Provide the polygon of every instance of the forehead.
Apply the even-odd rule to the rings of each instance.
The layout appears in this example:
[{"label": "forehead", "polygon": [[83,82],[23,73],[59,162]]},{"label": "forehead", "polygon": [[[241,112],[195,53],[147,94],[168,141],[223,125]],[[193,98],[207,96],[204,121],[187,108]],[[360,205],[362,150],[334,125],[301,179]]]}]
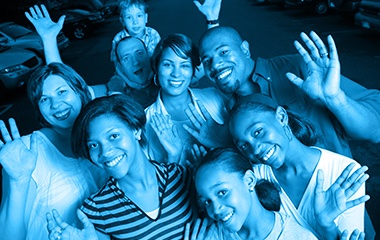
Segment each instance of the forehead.
[{"label": "forehead", "polygon": [[203,55],[211,51],[216,51],[221,48],[223,47],[227,47],[235,49],[240,49],[241,42],[234,38],[233,38],[222,32],[216,32],[214,33],[209,35],[202,39],[201,43],[200,44],[200,54]]},{"label": "forehead", "polygon": [[169,60],[174,61],[178,60],[179,61],[188,61],[189,59],[189,57],[185,57],[185,58],[182,57],[177,55],[177,54],[172,48],[168,47],[169,48],[165,48],[162,52],[162,55],[160,60]]},{"label": "forehead", "polygon": [[124,9],[123,13],[126,14],[132,14],[141,13],[145,14],[145,10],[143,6],[141,5],[133,4],[128,7],[124,8]]},{"label": "forehead", "polygon": [[126,55],[126,54],[135,52],[140,50],[145,51],[146,51],[145,47],[142,42],[138,39],[134,38],[132,38],[124,40],[118,44],[118,46],[117,51],[119,55]]},{"label": "forehead", "polygon": [[50,90],[54,90],[58,87],[69,86],[66,80],[61,77],[62,76],[56,75],[50,75],[44,80],[43,87],[43,92]]},{"label": "forehead", "polygon": [[100,134],[102,129],[103,130],[108,131],[108,128],[113,127],[111,128],[116,128],[125,127],[125,125],[119,118],[114,115],[110,114],[104,114],[99,116],[98,116],[93,119],[89,122],[89,135],[98,134]]}]

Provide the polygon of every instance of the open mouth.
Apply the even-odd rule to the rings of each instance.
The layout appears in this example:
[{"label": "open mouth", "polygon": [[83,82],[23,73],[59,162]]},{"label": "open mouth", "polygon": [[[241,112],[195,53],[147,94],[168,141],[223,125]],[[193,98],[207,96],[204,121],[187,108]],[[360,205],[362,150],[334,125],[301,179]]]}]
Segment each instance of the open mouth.
[{"label": "open mouth", "polygon": [[63,120],[67,119],[70,115],[70,109],[66,109],[66,110],[53,114],[54,117],[58,120]]},{"label": "open mouth", "polygon": [[269,161],[267,160],[271,158],[275,151],[275,146],[274,146],[269,149],[267,151],[263,157],[262,156],[262,160],[266,162],[267,161]]},{"label": "open mouth", "polygon": [[176,81],[170,80],[168,81],[171,86],[175,87],[179,87],[185,82],[183,81]]},{"label": "open mouth", "polygon": [[220,71],[219,72],[215,74],[214,79],[220,82],[222,82],[226,80],[231,74],[232,73],[232,69],[230,66],[229,68],[225,68]]},{"label": "open mouth", "polygon": [[230,218],[231,220],[231,216],[232,217],[234,213],[232,212],[231,212],[222,218],[219,219],[223,222],[227,222]]},{"label": "open mouth", "polygon": [[108,167],[113,167],[117,165],[122,159],[124,155],[121,155],[119,156],[113,160],[111,161],[104,162],[104,164]]},{"label": "open mouth", "polygon": [[137,70],[133,73],[136,75],[141,75],[143,72],[143,68],[141,68]]}]

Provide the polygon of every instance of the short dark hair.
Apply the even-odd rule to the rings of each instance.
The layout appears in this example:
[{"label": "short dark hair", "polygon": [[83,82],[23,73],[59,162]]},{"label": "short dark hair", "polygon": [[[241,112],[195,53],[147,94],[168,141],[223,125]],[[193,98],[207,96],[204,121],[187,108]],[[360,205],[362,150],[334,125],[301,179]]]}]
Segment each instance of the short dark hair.
[{"label": "short dark hair", "polygon": [[144,127],[146,123],[146,116],[143,107],[130,97],[122,94],[108,96],[97,98],[92,101],[82,109],[73,126],[71,138],[71,147],[75,157],[91,159],[88,150],[87,143],[89,132],[89,125],[92,120],[100,116],[106,115],[115,116],[126,124],[130,129],[137,130],[142,130],[141,138],[140,142],[141,146],[145,146],[146,142]]},{"label": "short dark hair", "polygon": [[43,93],[43,86],[45,79],[51,75],[56,75],[62,77],[73,90],[78,94],[80,98],[82,103],[82,108],[92,99],[88,86],[81,76],[73,69],[69,66],[65,64],[57,62],[54,62],[47,65],[42,66],[35,71],[33,73],[30,77],[27,86],[27,92],[30,102],[36,107],[38,120],[41,126],[46,127],[51,127],[51,124],[46,121],[43,117],[40,111],[38,104],[40,100]]},{"label": "short dark hair", "polygon": [[157,74],[158,72],[158,66],[162,56],[163,50],[170,48],[176,53],[176,55],[182,58],[190,58],[192,65],[193,75],[196,69],[200,64],[200,60],[198,47],[192,42],[190,38],[182,34],[170,34],[160,40],[156,47],[152,56],[152,68],[154,73]]},{"label": "short dark hair", "polygon": [[[238,173],[242,178],[247,170],[252,170],[252,166],[248,159],[247,159],[237,150],[233,148],[215,148],[207,153],[202,160],[198,167],[198,171],[202,166],[209,165],[217,165],[229,173]],[[263,207],[270,211],[279,211],[280,209],[281,201],[279,193],[280,191],[278,184],[269,181],[265,179],[259,179],[256,183],[255,188],[258,198]]]}]

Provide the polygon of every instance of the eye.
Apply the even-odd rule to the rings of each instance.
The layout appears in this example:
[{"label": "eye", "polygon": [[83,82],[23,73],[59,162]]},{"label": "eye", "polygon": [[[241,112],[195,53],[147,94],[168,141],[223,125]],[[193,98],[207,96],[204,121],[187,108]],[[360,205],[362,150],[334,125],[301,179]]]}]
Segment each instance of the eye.
[{"label": "eye", "polygon": [[209,205],[211,202],[211,200],[206,200],[203,202],[205,206]]},{"label": "eye", "polygon": [[110,138],[112,139],[116,139],[121,135],[117,133],[113,133],[115,134],[111,134]]},{"label": "eye", "polygon": [[139,13],[138,18],[142,18],[143,16],[144,15],[140,14]]},{"label": "eye", "polygon": [[124,61],[129,61],[129,56],[125,56],[122,58],[122,61],[126,62]]},{"label": "eye", "polygon": [[140,56],[144,55],[144,52],[143,51],[139,51],[138,50],[137,55]]},{"label": "eye", "polygon": [[246,143],[239,145],[239,147],[241,150],[245,150],[247,148],[248,144]]},{"label": "eye", "polygon": [[224,196],[227,192],[227,190],[222,190],[218,192],[219,197],[220,196]]},{"label": "eye", "polygon": [[208,66],[210,63],[211,62],[210,59],[203,59],[202,61],[204,66]]},{"label": "eye", "polygon": [[222,50],[220,54],[222,55],[224,55],[228,54],[229,51],[228,50],[224,50],[223,51]]},{"label": "eye", "polygon": [[47,98],[44,97],[40,99],[39,102],[41,104],[47,101]]},{"label": "eye", "polygon": [[183,63],[182,68],[191,68],[191,64],[184,64]]},{"label": "eye", "polygon": [[63,89],[61,90],[60,91],[59,89],[58,94],[61,95],[67,92],[67,90]]},{"label": "eye", "polygon": [[264,129],[260,128],[254,131],[254,135],[255,137],[259,135],[262,131]]},{"label": "eye", "polygon": [[89,150],[91,150],[97,147],[99,145],[95,143],[88,143],[87,145]]}]

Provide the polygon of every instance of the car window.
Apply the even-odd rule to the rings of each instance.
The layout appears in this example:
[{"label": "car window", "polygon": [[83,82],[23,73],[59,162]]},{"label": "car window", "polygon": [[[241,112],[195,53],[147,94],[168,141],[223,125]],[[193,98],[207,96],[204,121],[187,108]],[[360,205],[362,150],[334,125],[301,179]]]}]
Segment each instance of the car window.
[{"label": "car window", "polygon": [[16,24],[10,24],[8,25],[7,25],[0,27],[0,31],[12,38],[15,39],[16,39],[23,36],[28,34],[32,32],[32,31],[26,28]]}]

